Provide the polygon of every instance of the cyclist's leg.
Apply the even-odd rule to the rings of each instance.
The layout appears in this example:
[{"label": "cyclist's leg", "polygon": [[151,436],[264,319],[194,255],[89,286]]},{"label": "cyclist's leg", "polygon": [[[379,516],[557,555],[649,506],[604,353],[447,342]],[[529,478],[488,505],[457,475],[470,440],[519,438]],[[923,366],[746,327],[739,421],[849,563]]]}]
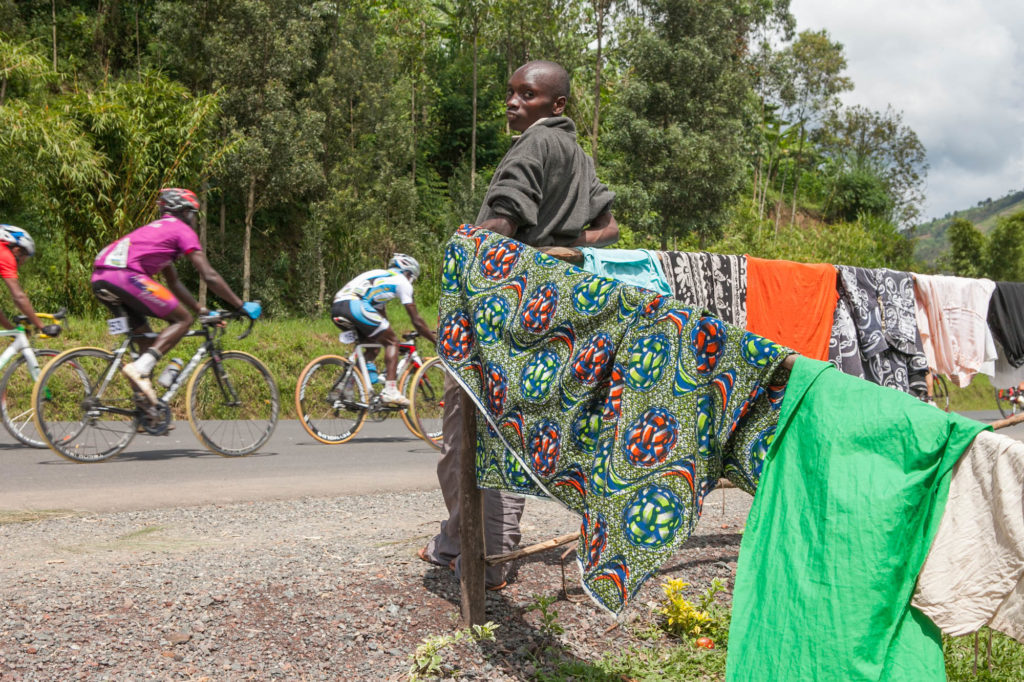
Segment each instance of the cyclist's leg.
[{"label": "cyclist's leg", "polygon": [[[382,343],[379,333],[390,326],[385,316],[377,309],[357,299],[336,301],[332,305],[331,313],[333,322],[342,330],[354,329],[360,343]],[[363,352],[363,357],[367,363],[374,363],[378,352],[378,348],[366,348]],[[397,345],[395,352],[396,358],[395,362],[397,366]],[[389,378],[394,379],[394,370]],[[387,359],[387,350],[384,355]]]},{"label": "cyclist's leg", "polygon": [[143,351],[138,358],[122,367],[122,372],[150,402],[157,403],[157,397],[150,379],[154,367],[163,355],[177,344],[187,331],[192,321],[192,316],[177,300],[167,288],[144,274],[120,270],[94,272],[93,281],[93,290],[102,301],[114,300],[129,312],[129,321],[134,331],[148,331],[147,317],[151,316],[166,320],[170,323],[152,343],[143,339],[139,345]]}]

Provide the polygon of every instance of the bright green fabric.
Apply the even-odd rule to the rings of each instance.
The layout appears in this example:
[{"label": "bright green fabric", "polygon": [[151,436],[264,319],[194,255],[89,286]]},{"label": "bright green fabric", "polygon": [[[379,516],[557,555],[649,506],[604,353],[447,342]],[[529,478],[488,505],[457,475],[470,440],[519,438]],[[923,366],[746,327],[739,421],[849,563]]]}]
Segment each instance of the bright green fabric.
[{"label": "bright green fabric", "polygon": [[730,682],[778,680],[932,680],[945,678],[938,628],[909,606],[912,591],[945,505],[952,466],[977,433],[986,427],[981,423],[941,411],[906,394],[841,373],[827,363],[799,357],[790,377],[774,442],[769,450],[742,542],[735,586],[728,652],[727,678]]}]

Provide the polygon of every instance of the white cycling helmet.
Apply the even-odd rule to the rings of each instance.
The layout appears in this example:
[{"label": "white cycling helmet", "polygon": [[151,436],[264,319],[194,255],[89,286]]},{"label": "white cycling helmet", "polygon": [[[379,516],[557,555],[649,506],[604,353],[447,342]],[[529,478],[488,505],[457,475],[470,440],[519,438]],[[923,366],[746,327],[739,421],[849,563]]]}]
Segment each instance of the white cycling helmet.
[{"label": "white cycling helmet", "polygon": [[389,269],[395,269],[404,273],[411,283],[419,277],[421,270],[420,265],[416,259],[406,254],[396,253],[393,256],[389,264]]},{"label": "white cycling helmet", "polygon": [[0,241],[8,244],[12,246],[20,246],[29,257],[34,256],[35,252],[35,244],[33,239],[27,231],[21,228],[12,225],[0,224]]}]

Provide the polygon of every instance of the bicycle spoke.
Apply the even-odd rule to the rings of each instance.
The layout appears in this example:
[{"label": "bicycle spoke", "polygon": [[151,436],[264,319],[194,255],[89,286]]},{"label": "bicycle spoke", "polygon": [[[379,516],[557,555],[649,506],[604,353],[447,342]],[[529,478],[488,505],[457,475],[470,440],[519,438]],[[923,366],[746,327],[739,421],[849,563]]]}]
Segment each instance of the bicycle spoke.
[{"label": "bicycle spoke", "polygon": [[[0,417],[9,433],[21,443],[31,447],[46,448],[46,442],[40,434],[34,422],[34,409],[32,405],[32,394],[35,383],[26,360],[23,355],[18,355],[7,368],[0,382]],[[39,365],[44,365],[52,358],[59,354],[56,350],[38,349],[34,351]]]},{"label": "bicycle spoke", "polygon": [[136,433],[136,420],[134,415],[136,398],[128,381],[116,373],[100,394],[99,389],[113,359],[113,355],[96,349],[77,349],[62,354],[47,367],[33,393],[37,423],[45,440],[59,454],[75,461],[92,462],[104,460],[118,453],[129,443]]},{"label": "bicycle spoke", "polygon": [[368,392],[362,378],[345,358],[331,355],[318,358],[308,364],[301,373],[296,386],[296,409],[303,427],[314,439],[327,444],[347,442],[357,433],[366,417]]},{"label": "bicycle spoke", "polygon": [[252,453],[264,444],[272,434],[277,422],[280,404],[278,390],[269,372],[256,358],[242,352],[224,352],[218,365],[212,358],[199,367],[189,384],[188,390],[189,418],[196,435],[208,448],[224,456],[240,456]]},{"label": "bicycle spoke", "polygon": [[412,416],[423,439],[436,448],[440,448],[442,437],[444,382],[446,371],[444,365],[437,357],[427,362],[419,371],[413,380],[413,384],[410,394]]}]

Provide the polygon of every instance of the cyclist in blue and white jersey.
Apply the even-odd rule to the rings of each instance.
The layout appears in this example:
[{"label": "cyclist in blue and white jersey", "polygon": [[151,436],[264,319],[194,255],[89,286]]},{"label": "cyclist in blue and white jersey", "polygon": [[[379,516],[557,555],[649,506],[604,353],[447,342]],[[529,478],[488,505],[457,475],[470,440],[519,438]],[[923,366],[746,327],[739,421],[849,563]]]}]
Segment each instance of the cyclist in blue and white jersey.
[{"label": "cyclist in blue and white jersey", "polygon": [[[379,343],[385,347],[386,382],[381,397],[384,402],[395,406],[408,407],[410,402],[396,387],[396,377],[400,340],[391,327],[385,313],[387,301],[396,298],[404,305],[414,327],[420,334],[436,345],[436,336],[423,320],[414,302],[412,284],[420,274],[420,264],[411,256],[399,253],[393,256],[386,270],[378,269],[365,272],[348,282],[334,296],[331,311],[331,318],[337,326],[346,331],[353,327],[362,342]],[[377,349],[367,349],[365,355],[369,363],[376,359]]]}]

